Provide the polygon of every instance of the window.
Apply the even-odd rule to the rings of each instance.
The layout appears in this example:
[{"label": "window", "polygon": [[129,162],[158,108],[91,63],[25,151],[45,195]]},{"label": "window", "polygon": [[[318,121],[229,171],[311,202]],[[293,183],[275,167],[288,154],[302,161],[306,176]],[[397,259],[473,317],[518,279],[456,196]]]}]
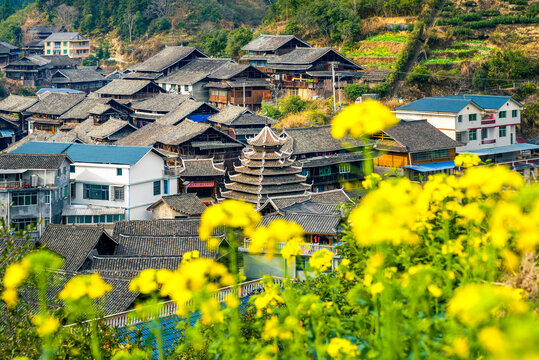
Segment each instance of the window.
[{"label": "window", "polygon": [[302,173],[300,173],[304,176],[310,176],[310,169],[304,169],[306,168],[302,169]]},{"label": "window", "polygon": [[16,192],[18,193],[13,193],[13,206],[23,206],[36,205],[38,201],[37,202],[38,196],[38,192]]},{"label": "window", "polygon": [[109,200],[109,186],[107,185],[99,185],[83,184],[83,198],[85,199],[102,200]]},{"label": "window", "polygon": [[83,89],[87,89],[88,88],[88,84],[84,83],[82,86]]},{"label": "window", "polygon": [[184,91],[188,92],[189,90],[189,86],[188,85],[184,85]]},{"label": "window", "polygon": [[94,83],[90,83],[89,86],[90,88],[94,88],[95,86],[95,84]]},{"label": "window", "polygon": [[465,140],[465,132],[456,132],[456,141],[459,142],[464,142]]},{"label": "window", "polygon": [[518,110],[512,110],[512,116],[513,118],[518,117]]},{"label": "window", "polygon": [[47,46],[51,46],[51,42],[47,42]]},{"label": "window", "polygon": [[102,87],[102,82],[97,82],[96,87]]},{"label": "window", "polygon": [[297,256],[295,262],[296,260],[296,271],[304,271],[309,268],[309,261],[310,257],[304,256]]},{"label": "window", "polygon": [[463,116],[462,115],[458,115],[458,122],[461,123],[463,118]]},{"label": "window", "polygon": [[117,171],[117,176],[122,176],[122,168],[117,168],[116,171],[117,169],[116,173]]},{"label": "window", "polygon": [[50,204],[50,192],[48,191],[44,193],[44,203],[46,204]]},{"label": "window", "polygon": [[117,201],[123,201],[124,199],[124,187],[122,186],[114,186],[113,188],[113,192],[114,200]]},{"label": "window", "polygon": [[469,114],[469,121],[476,121],[477,119],[477,114]]},{"label": "window", "polygon": [[75,89],[80,89],[81,85],[80,87],[80,84],[75,84]]},{"label": "window", "polygon": [[71,197],[72,199],[76,198],[76,185],[75,183],[71,183],[70,186],[71,193]]},{"label": "window", "polygon": [[250,98],[252,95],[252,91],[250,90],[246,90],[245,92],[245,96],[246,98]]},{"label": "window", "polygon": [[66,46],[67,46],[67,42],[64,42],[63,45]]},{"label": "window", "polygon": [[349,163],[346,163],[342,164],[338,164],[339,173],[342,174],[346,173],[350,173],[350,165]]},{"label": "window", "polygon": [[500,111],[499,113],[499,117],[500,119],[505,118],[506,118],[507,114],[506,111]]},{"label": "window", "polygon": [[67,54],[67,50],[65,48],[63,51],[64,54]]},{"label": "window", "polygon": [[36,226],[37,222],[37,218],[22,218],[20,219],[13,219],[12,222],[12,226],[18,230],[22,230],[27,228],[29,226]]},{"label": "window", "polygon": [[161,182],[159,181],[155,181],[153,184],[153,195],[156,196],[154,195],[159,195],[160,193],[160,188]]},{"label": "window", "polygon": [[169,181],[168,179],[164,179],[163,182],[163,194],[165,194],[165,195],[169,193],[169,188],[168,190],[169,185]]},{"label": "window", "polygon": [[68,188],[69,187],[65,186],[63,188],[63,197],[66,198],[68,197]]},{"label": "window", "polygon": [[326,167],[321,167],[319,170],[319,176],[326,176],[331,174],[331,167],[329,166],[324,166]]},{"label": "window", "polygon": [[481,129],[481,139],[486,139],[488,135],[488,130],[486,129]]},{"label": "window", "polygon": [[416,161],[424,161],[431,160],[432,156],[431,152],[425,151],[423,152],[418,152],[413,154],[413,160]]},{"label": "window", "polygon": [[49,48],[47,51],[48,56],[49,55],[51,54],[51,50]]},{"label": "window", "polygon": [[499,137],[506,137],[506,126],[500,126],[499,129]]},{"label": "window", "polygon": [[435,159],[445,158],[449,158],[449,150],[447,149],[443,149],[445,150],[436,150],[432,152],[432,158]]},{"label": "window", "polygon": [[70,165],[70,173],[75,173],[76,170],[75,165]]},{"label": "window", "polygon": [[477,130],[473,129],[475,130],[470,130],[469,133],[469,140],[472,141],[477,139]]}]

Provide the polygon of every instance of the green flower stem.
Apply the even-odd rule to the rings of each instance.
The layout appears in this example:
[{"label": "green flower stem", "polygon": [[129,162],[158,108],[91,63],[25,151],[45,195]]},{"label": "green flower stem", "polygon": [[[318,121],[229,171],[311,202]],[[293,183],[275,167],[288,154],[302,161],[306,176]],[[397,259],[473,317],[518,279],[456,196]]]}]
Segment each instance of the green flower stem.
[{"label": "green flower stem", "polygon": [[368,137],[364,136],[361,139],[364,145],[362,150],[364,157],[364,177],[368,176],[374,172],[374,166],[372,161],[373,159],[373,154],[370,142]]}]

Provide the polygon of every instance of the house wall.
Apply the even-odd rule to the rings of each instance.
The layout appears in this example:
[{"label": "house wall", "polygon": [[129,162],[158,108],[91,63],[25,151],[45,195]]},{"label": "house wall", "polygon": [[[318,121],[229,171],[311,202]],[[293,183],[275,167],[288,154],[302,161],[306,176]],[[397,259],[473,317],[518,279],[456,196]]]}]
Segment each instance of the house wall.
[{"label": "house wall", "polygon": [[83,58],[89,55],[90,49],[90,45],[89,40],[69,40],[65,41],[44,41],[44,55],[66,55],[72,58]]},{"label": "house wall", "polygon": [[[450,113],[430,113],[399,111],[395,111],[397,118],[405,120],[421,120],[426,119],[427,121],[452,139],[457,140],[457,133],[460,137],[460,141],[465,145],[456,148],[458,153],[474,150],[510,145],[516,143],[516,125],[520,125],[521,119],[521,113],[519,105],[512,101],[509,101],[497,110],[490,110],[485,113],[471,104],[462,110],[458,114]],[[506,135],[500,138],[500,126],[506,126]],[[470,140],[470,130],[476,130],[476,139]],[[469,120],[469,114],[477,114],[477,119],[472,121]],[[500,111],[505,111],[505,118],[500,118]],[[517,116],[513,117],[512,111],[517,110]],[[487,137],[482,137],[483,128]],[[462,116],[462,121],[458,122],[459,116]]]},{"label": "house wall", "polygon": [[[163,191],[164,167],[162,158],[153,152],[149,152],[135,165],[75,163],[75,173],[71,173],[71,178],[75,183],[76,191],[76,196],[72,200],[72,204],[88,205],[92,204],[94,205],[126,209],[126,219],[131,220],[144,220],[151,219],[151,212],[147,211],[147,207],[159,200]],[[109,185],[109,200],[84,199],[83,189],[85,184],[102,185]],[[113,186],[124,186],[124,200],[117,200],[113,199]],[[160,194],[153,196],[153,181],[160,181]],[[122,169],[122,175],[118,176],[117,171],[118,167]],[[169,185],[169,191],[175,189]]]},{"label": "house wall", "polygon": [[401,168],[405,165],[409,165],[409,161],[407,153],[401,153],[389,152],[384,154],[380,157],[373,159],[374,165],[378,166]]},{"label": "house wall", "polygon": [[174,219],[178,217],[182,216],[182,214],[174,210],[167,205],[163,203],[161,203],[153,208],[151,211],[152,213],[152,219],[154,220],[169,219]]}]

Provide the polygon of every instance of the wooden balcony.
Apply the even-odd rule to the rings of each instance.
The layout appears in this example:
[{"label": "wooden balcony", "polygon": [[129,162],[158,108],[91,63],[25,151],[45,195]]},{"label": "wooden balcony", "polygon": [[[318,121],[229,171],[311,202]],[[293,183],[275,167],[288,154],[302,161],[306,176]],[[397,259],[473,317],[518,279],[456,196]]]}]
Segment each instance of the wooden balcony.
[{"label": "wooden balcony", "polygon": [[19,181],[0,181],[0,190],[12,190],[30,188],[30,184],[27,183],[21,180]]}]

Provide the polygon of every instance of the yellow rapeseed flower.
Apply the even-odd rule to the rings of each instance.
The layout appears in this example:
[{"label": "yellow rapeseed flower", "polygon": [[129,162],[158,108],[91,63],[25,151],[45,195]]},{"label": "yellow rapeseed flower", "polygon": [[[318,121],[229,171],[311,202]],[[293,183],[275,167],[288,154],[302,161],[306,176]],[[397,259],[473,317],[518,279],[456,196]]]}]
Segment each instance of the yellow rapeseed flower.
[{"label": "yellow rapeseed flower", "polygon": [[333,258],[334,253],[326,249],[322,249],[313,253],[312,257],[309,260],[309,265],[317,271],[323,272],[324,271],[331,267],[331,263]]},{"label": "yellow rapeseed flower", "polygon": [[464,153],[456,156],[454,160],[456,166],[459,167],[469,168],[470,167],[475,166],[481,163],[481,159],[476,154],[468,153]]},{"label": "yellow rapeseed flower", "polygon": [[455,354],[460,358],[462,359],[466,359],[469,357],[469,353],[470,351],[468,339],[465,337],[458,337],[453,341],[452,345],[452,349]]},{"label": "yellow rapeseed flower", "polygon": [[364,182],[363,180],[362,185],[366,190],[370,190],[375,188],[381,180],[381,176],[380,175],[376,173],[373,173],[366,176]]},{"label": "yellow rapeseed flower", "polygon": [[382,181],[377,189],[368,193],[351,213],[349,218],[356,241],[362,246],[368,246],[386,242],[396,245],[403,243],[414,245],[418,243],[419,239],[415,230],[420,213],[414,202],[421,191],[420,187],[406,179],[400,179],[396,181]]},{"label": "yellow rapeseed flower", "polygon": [[91,299],[96,299],[103,296],[112,290],[112,286],[104,281],[99,274],[95,273],[94,274],[82,275],[78,275],[70,279],[66,284],[63,290],[57,295],[61,299],[66,300],[66,299],[75,301],[85,296],[89,297]]},{"label": "yellow rapeseed flower", "polygon": [[380,293],[384,290],[384,287],[382,283],[381,282],[377,282],[371,285],[370,290],[372,296],[375,296]]},{"label": "yellow rapeseed flower", "polygon": [[336,357],[353,358],[359,355],[359,351],[356,345],[353,344],[349,341],[345,339],[341,338],[332,338],[328,346],[327,351],[328,355],[334,358]]},{"label": "yellow rapeseed flower", "polygon": [[222,323],[224,320],[224,316],[220,309],[220,304],[218,300],[212,297],[201,304],[200,309],[202,316],[202,323],[206,325],[214,323]]},{"label": "yellow rapeseed flower", "polygon": [[248,203],[236,200],[226,200],[222,202],[208,207],[204,212],[201,217],[199,232],[200,239],[204,241],[211,239],[215,229],[221,226],[239,229],[242,229],[245,236],[250,236],[258,224],[261,220],[261,217],[260,213],[256,212],[253,204]]},{"label": "yellow rapeseed flower", "polygon": [[474,326],[487,322],[494,316],[499,316],[502,312],[509,313],[521,313],[526,311],[528,307],[521,294],[521,290],[514,289],[509,287],[489,284],[467,284],[456,289],[452,298],[449,302],[447,312],[447,316],[456,318],[465,325]]},{"label": "yellow rapeseed flower", "polygon": [[371,100],[367,100],[363,102],[350,105],[345,108],[338,115],[333,118],[331,130],[333,138],[340,139],[348,135],[357,138],[374,134],[397,124],[398,120],[388,107],[377,101]]},{"label": "yellow rapeseed flower", "polygon": [[13,263],[8,266],[5,273],[3,280],[3,286],[8,289],[15,289],[19,287],[29,275],[29,266],[30,266],[29,262],[23,259],[19,262]]},{"label": "yellow rapeseed flower", "polygon": [[32,318],[32,322],[37,328],[37,332],[40,337],[44,337],[50,335],[54,333],[58,330],[60,324],[58,320],[54,317],[48,315],[44,316],[40,315],[37,315]]},{"label": "yellow rapeseed flower", "polygon": [[505,353],[506,346],[506,342],[502,333],[498,328],[492,326],[484,328],[480,331],[478,337],[481,344],[483,348],[484,348],[489,352],[493,354],[501,354]]},{"label": "yellow rapeseed flower", "polygon": [[442,290],[437,286],[433,284],[429,284],[427,288],[430,294],[435,297],[437,298],[441,296],[442,296]]},{"label": "yellow rapeseed flower", "polygon": [[12,288],[8,288],[2,292],[2,299],[6,304],[9,308],[13,308],[17,305],[18,301],[18,291]]}]

